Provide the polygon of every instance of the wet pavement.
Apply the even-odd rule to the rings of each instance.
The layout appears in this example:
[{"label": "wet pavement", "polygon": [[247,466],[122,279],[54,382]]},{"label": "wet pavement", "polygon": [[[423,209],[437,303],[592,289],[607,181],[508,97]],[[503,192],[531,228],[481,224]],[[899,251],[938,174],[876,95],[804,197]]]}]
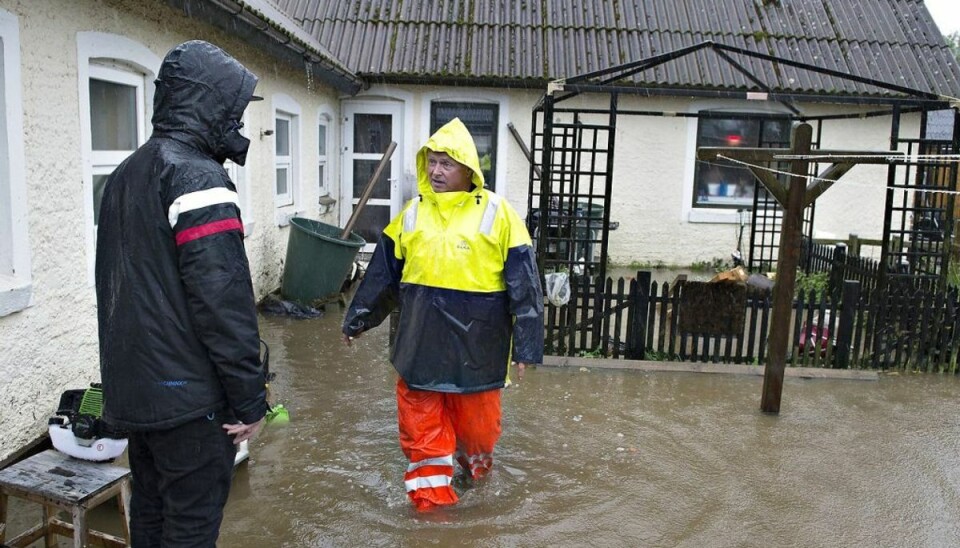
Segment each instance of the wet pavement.
[{"label": "wet pavement", "polygon": [[239,468],[226,511],[219,545],[224,547],[405,546],[597,546],[604,547],[853,546],[932,547],[960,545],[960,380],[934,375],[882,375],[879,381],[786,379],[780,416],[759,413],[761,377],[546,368],[528,369],[522,381],[504,393],[504,426],[492,478],[461,493],[459,506],[419,515],[408,504],[401,482],[406,465],[397,440],[393,370],[387,361],[387,326],[364,335],[349,349],[338,340],[342,310],[332,305],[324,318],[308,320],[262,317],[261,334],[271,347],[275,400],[290,409],[289,425],[270,425],[253,444],[250,461]]}]

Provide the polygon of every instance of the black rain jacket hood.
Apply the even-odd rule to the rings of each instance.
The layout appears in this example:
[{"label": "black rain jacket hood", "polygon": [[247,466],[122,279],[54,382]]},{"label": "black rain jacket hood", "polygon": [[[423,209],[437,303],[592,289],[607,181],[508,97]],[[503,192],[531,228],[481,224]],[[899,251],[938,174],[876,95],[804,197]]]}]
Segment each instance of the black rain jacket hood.
[{"label": "black rain jacket hood", "polygon": [[243,166],[250,141],[240,134],[240,121],[257,85],[258,78],[237,61],[212,44],[201,41],[190,41],[177,46],[167,54],[155,83],[153,126],[156,135],[164,135],[191,144],[220,162],[229,159]]}]

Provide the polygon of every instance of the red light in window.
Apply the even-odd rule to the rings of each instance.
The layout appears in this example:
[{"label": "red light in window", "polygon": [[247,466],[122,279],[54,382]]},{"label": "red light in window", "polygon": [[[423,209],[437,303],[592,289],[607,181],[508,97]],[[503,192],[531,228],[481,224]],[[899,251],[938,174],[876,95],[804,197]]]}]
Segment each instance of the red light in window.
[{"label": "red light in window", "polygon": [[726,136],[726,141],[729,146],[739,146],[742,141],[742,137],[739,135],[732,134]]}]

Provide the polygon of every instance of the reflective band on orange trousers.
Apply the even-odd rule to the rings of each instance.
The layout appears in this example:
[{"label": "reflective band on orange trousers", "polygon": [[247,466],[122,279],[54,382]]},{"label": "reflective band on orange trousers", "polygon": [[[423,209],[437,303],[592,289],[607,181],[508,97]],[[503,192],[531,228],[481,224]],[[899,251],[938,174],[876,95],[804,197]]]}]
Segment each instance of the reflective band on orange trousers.
[{"label": "reflective band on orange trousers", "polygon": [[408,495],[418,508],[453,504],[459,500],[451,487],[454,457],[473,479],[483,478],[491,470],[494,447],[501,433],[501,389],[468,394],[455,394],[410,389],[402,379],[398,379],[397,386],[398,418],[401,448],[410,462],[405,477],[405,484]]}]

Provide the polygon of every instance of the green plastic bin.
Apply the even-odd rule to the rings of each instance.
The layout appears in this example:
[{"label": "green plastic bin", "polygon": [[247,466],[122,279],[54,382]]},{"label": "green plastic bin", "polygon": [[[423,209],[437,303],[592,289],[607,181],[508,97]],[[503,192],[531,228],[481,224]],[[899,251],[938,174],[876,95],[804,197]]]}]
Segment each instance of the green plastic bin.
[{"label": "green plastic bin", "polygon": [[284,299],[308,305],[330,301],[338,297],[340,290],[360,248],[367,244],[363,238],[352,232],[347,240],[341,239],[342,228],[306,218],[295,217],[290,220],[290,229],[281,287],[281,294]]}]

